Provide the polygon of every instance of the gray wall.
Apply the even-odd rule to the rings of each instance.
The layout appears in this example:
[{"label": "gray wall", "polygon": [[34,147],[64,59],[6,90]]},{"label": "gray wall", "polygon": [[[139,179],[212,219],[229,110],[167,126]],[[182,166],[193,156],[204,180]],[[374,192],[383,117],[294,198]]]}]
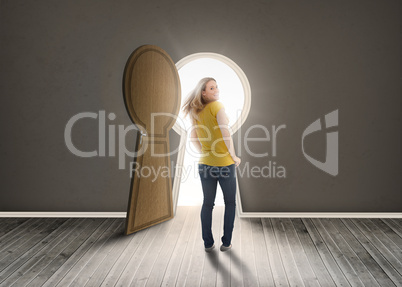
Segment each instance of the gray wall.
[{"label": "gray wall", "polygon": [[[122,94],[122,78],[124,66],[130,53],[142,44],[155,44],[166,50],[175,62],[192,53],[203,52],[220,53],[234,60],[246,73],[252,89],[251,112],[242,129],[235,136],[235,142],[244,135],[248,127],[259,124],[269,127],[285,124],[286,128],[278,133],[276,158],[272,156],[270,142],[249,143],[254,152],[270,152],[269,157],[257,158],[247,155],[243,144],[235,146],[245,165],[264,167],[271,161],[286,168],[286,178],[239,178],[244,211],[361,211],[402,212],[401,171],[400,1],[345,0],[341,1],[103,1],[32,1],[1,0],[1,132],[1,174],[0,211],[126,211],[130,181],[128,163],[132,158],[126,156],[126,169],[119,170],[117,157],[80,158],[70,153],[64,141],[64,129],[69,119],[78,113],[103,111],[116,114],[116,120],[106,120],[106,126],[132,125],[125,110]],[[318,169],[305,159],[301,150],[301,134],[310,123],[338,108],[339,115],[339,174],[334,177]],[[98,148],[98,122],[94,118],[78,121],[73,130],[73,143],[82,150],[89,151]],[[325,130],[306,138],[306,152],[323,162],[325,151]],[[126,137],[126,146],[132,151],[137,134],[131,130]],[[172,142],[177,144],[177,135],[171,132]],[[256,129],[252,134],[257,137],[262,135]]]}]

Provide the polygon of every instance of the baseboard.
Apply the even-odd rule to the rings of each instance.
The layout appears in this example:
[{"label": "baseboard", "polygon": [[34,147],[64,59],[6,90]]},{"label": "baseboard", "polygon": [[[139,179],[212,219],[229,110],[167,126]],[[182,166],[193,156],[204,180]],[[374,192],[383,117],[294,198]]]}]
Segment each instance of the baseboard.
[{"label": "baseboard", "polygon": [[354,212],[341,212],[337,213],[317,212],[318,213],[312,212],[306,212],[296,213],[288,212],[290,213],[276,212],[269,212],[265,213],[253,212],[239,212],[239,217],[242,218],[402,218],[402,213],[388,213],[380,212],[376,213]]},{"label": "baseboard", "polygon": [[[317,212],[318,213],[310,212],[303,212],[299,213],[287,212],[289,213],[281,212],[260,213],[258,212],[243,212],[239,211],[239,217],[244,218],[248,218],[252,217],[257,218],[402,218],[402,213],[386,213],[382,212],[376,213],[347,212],[346,213],[340,212],[341,213],[333,212],[335,213]],[[42,218],[126,218],[126,212],[0,212],[0,218],[10,217],[11,218],[23,217]]]},{"label": "baseboard", "polygon": [[126,218],[126,212],[0,212],[0,217],[26,217],[47,218]]}]

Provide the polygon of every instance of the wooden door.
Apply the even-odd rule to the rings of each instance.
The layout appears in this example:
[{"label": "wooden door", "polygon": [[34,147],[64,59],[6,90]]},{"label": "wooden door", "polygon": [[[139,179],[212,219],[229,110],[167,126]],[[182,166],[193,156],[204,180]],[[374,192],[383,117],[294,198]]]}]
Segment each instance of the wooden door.
[{"label": "wooden door", "polygon": [[159,47],[151,45],[145,45],[136,49],[129,58],[126,65],[123,78],[123,91],[126,108],[131,119],[141,131],[141,137],[137,137],[135,164],[131,179],[130,194],[127,213],[125,234],[129,234],[173,218],[172,187],[172,170],[170,165],[169,146],[169,131],[173,126],[180,109],[181,99],[181,90],[179,77],[175,64],[167,53]]}]

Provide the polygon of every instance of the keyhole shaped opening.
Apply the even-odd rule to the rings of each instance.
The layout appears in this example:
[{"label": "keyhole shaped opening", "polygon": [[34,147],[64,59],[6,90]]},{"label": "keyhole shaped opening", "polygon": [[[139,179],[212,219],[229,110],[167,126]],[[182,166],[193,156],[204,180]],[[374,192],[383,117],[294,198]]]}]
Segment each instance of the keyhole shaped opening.
[{"label": "keyhole shaped opening", "polygon": [[[216,79],[220,92],[220,97],[219,101],[223,103],[227,114],[229,118],[229,125],[233,134],[239,129],[246,119],[250,110],[251,98],[251,92],[249,83],[247,77],[240,67],[232,60],[222,55],[214,53],[198,53],[187,56],[176,63],[181,83],[182,101],[180,107],[182,108],[184,102],[191,90],[195,87],[199,80],[205,77],[212,77]],[[177,205],[191,206],[192,205],[202,205],[203,195],[201,183],[198,173],[198,165],[199,155],[195,148],[190,141],[189,137],[191,130],[191,123],[189,117],[185,118],[181,109],[178,118],[173,128],[181,137],[180,146],[177,159],[176,173],[173,189],[173,193],[174,211]],[[224,205],[223,195],[218,182],[215,204],[217,206]],[[238,207],[240,203],[239,188],[237,191]]]}]

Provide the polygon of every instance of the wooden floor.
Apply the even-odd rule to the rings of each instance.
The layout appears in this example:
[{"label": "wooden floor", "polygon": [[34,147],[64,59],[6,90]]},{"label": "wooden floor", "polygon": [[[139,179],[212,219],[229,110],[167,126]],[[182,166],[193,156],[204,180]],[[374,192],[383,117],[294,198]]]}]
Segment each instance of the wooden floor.
[{"label": "wooden floor", "polygon": [[224,253],[219,251],[223,225],[223,207],[215,207],[213,229],[217,248],[212,253],[205,253],[201,236],[199,207],[179,207],[174,219],[129,236],[123,236],[124,219],[42,218],[0,218],[0,286],[181,286],[371,286],[402,286],[402,219],[236,219],[232,243],[232,250]]}]

